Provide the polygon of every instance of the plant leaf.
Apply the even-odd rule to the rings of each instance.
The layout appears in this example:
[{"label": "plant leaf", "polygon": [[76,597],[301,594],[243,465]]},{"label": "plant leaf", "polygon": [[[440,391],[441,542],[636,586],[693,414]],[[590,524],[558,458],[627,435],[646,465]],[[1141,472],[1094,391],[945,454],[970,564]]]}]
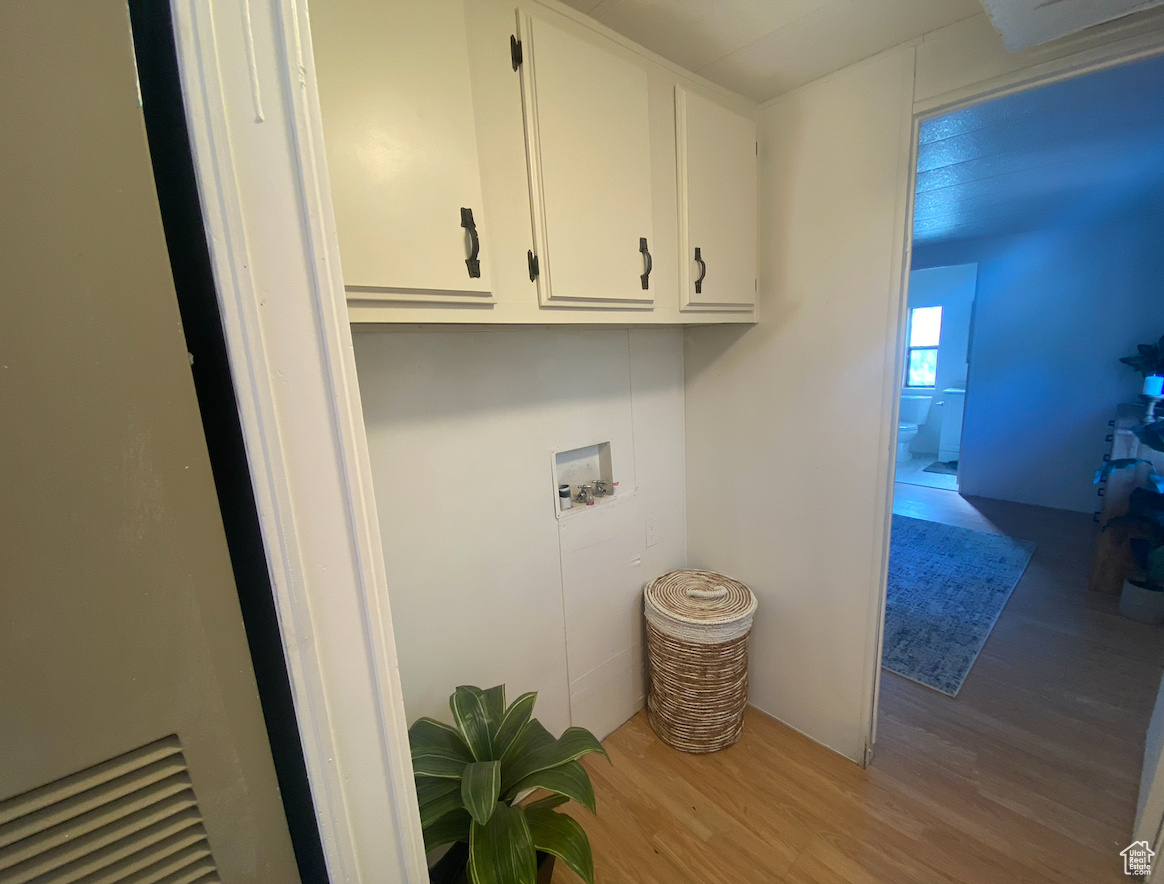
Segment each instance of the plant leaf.
[{"label": "plant leaf", "polygon": [[527,813],[532,810],[545,809],[553,809],[567,803],[570,799],[563,795],[554,794],[522,806]]},{"label": "plant leaf", "polygon": [[550,746],[555,742],[553,737],[537,719],[530,719],[522,728],[517,736],[511,743],[501,758],[502,764],[503,789],[505,783],[514,783],[517,778],[512,777],[511,770],[515,764],[535,749]]},{"label": "plant leaf", "polygon": [[456,778],[416,777],[416,785],[422,828],[427,826],[452,810],[463,807],[461,799],[461,784]]},{"label": "plant leaf", "polygon": [[414,773],[418,776],[449,778],[459,778],[465,766],[474,759],[462,736],[454,728],[430,718],[421,718],[408,730]]},{"label": "plant leaf", "polygon": [[522,809],[499,802],[485,825],[472,822],[470,831],[469,880],[474,884],[536,884],[536,855],[528,823]]},{"label": "plant leaf", "polygon": [[547,809],[526,809],[526,816],[534,846],[538,850],[557,856],[582,878],[590,884],[594,883],[594,872],[591,848],[586,834],[578,822],[566,815]]},{"label": "plant leaf", "polygon": [[504,685],[499,685],[482,691],[482,696],[485,708],[487,721],[489,725],[491,741],[496,734],[504,717],[506,709]]},{"label": "plant leaf", "polygon": [[1129,458],[1125,459],[1118,459],[1106,461],[1101,468],[1095,474],[1093,484],[1098,484],[1108,479],[1114,471],[1131,468],[1143,463],[1148,463],[1148,461],[1135,458]]},{"label": "plant leaf", "polygon": [[456,788],[425,803],[420,805],[420,814],[422,829],[434,823],[450,812],[465,808],[462,797],[461,783],[452,779],[446,779],[440,781],[452,784]]},{"label": "plant leaf", "polygon": [[469,842],[471,836],[470,831],[473,824],[468,812],[462,808],[449,812],[437,819],[427,826],[422,826],[424,845],[426,852],[443,845],[455,842]]},{"label": "plant leaf", "polygon": [[457,726],[462,733],[475,761],[492,761],[492,742],[486,701],[482,690],[472,686],[458,686],[450,699],[450,707]]},{"label": "plant leaf", "polygon": [[511,801],[515,796],[528,789],[539,788],[578,802],[592,812],[596,813],[595,798],[592,785],[585,769],[575,760],[558,766],[535,772],[508,787],[504,796],[507,801]]},{"label": "plant leaf", "polygon": [[516,783],[537,772],[557,767],[591,753],[598,753],[610,759],[606,751],[596,737],[587,730],[579,727],[571,727],[566,730],[559,739],[550,744],[544,744],[533,747],[514,758],[503,774],[506,783]]},{"label": "plant leaf", "polygon": [[482,825],[486,825],[498,802],[501,786],[501,763],[497,761],[486,761],[469,764],[466,768],[461,781],[460,799],[474,821]]},{"label": "plant leaf", "polygon": [[536,692],[529,692],[521,695],[505,712],[493,740],[493,758],[502,759],[512,743],[519,735],[530,720],[537,696]]},{"label": "plant leaf", "polygon": [[422,806],[450,793],[459,791],[461,785],[456,780],[448,778],[440,778],[425,776],[419,776],[415,778],[418,803]]}]

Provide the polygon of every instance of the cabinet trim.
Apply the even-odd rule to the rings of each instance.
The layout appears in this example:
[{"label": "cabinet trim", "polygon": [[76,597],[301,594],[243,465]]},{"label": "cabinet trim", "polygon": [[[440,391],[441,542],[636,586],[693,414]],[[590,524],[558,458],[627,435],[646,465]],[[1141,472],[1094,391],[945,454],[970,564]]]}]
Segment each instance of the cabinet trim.
[{"label": "cabinet trim", "polygon": [[532,36],[532,17],[519,9],[516,13],[517,45],[521,47],[521,60],[515,67],[520,79],[523,116],[527,149],[526,154],[529,189],[533,247],[529,260],[531,280],[535,282],[539,300],[543,306],[551,300],[551,270],[549,265],[548,232],[542,205],[544,197],[541,157],[540,129],[538,115],[537,85],[532,73],[535,51]]},{"label": "cabinet trim", "polygon": [[361,286],[347,285],[345,290],[348,300],[384,303],[417,304],[435,304],[448,303],[457,304],[467,308],[492,308],[497,300],[492,292],[414,289]]}]

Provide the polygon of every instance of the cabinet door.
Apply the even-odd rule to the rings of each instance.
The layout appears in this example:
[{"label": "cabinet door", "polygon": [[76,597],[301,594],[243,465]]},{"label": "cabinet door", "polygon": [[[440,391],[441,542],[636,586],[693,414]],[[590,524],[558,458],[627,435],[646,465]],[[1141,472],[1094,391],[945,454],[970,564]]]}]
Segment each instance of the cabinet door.
[{"label": "cabinet door", "polygon": [[754,309],[756,293],[757,239],[757,147],[755,122],[680,87],[676,86],[676,125],[679,191],[681,310],[748,311]]},{"label": "cabinet door", "polygon": [[364,299],[439,301],[491,300],[489,266],[482,251],[479,268],[469,267],[475,248],[466,210],[470,210],[478,242],[487,246],[471,91],[463,0],[312,0],[312,32],[331,188],[345,283],[349,296]]},{"label": "cabinet door", "polygon": [[647,75],[645,69],[519,10],[518,19],[522,53],[521,76],[539,298],[542,305],[617,306],[650,306],[654,298],[646,276],[652,227],[651,173]]}]

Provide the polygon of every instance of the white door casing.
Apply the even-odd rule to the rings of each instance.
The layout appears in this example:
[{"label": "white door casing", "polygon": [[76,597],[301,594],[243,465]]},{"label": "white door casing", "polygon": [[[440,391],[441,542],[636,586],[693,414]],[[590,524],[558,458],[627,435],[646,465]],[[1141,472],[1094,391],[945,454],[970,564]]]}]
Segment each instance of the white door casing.
[{"label": "white door casing", "polygon": [[330,878],[334,882],[424,882],[428,880],[408,748],[382,554],[326,168],[306,6],[296,0],[173,0],[176,45],[202,210],[299,727]]}]

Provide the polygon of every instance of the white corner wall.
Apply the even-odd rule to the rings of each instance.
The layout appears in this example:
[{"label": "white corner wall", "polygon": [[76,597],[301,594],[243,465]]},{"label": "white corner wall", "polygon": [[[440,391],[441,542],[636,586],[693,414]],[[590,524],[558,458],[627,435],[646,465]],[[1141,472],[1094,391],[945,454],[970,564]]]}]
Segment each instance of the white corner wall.
[{"label": "white corner wall", "polygon": [[[357,330],[355,346],[408,722],[424,714],[448,720],[447,698],[458,684],[506,684],[511,697],[529,689],[540,692],[536,715],[553,732],[578,724],[605,736],[641,708],[645,697],[641,594],[645,581],[686,563],[682,337],[679,329],[602,330],[527,328],[427,330],[371,327]],[[610,440],[618,492],[615,499],[558,521],[551,472],[552,452]],[[656,543],[647,547],[646,521],[653,520]]]},{"label": "white corner wall", "polygon": [[[1164,15],[1102,27],[1037,49],[1008,55],[983,14],[794,90],[761,110],[761,283],[758,326],[651,330],[360,330],[356,345],[408,717],[447,716],[446,696],[459,682],[496,683],[541,691],[538,715],[555,731],[573,720],[605,735],[642,702],[640,585],[652,576],[685,565],[723,570],[752,584],[761,601],[752,647],[752,700],[756,706],[857,761],[873,725],[896,409],[900,388],[901,289],[912,112],[941,109],[968,97],[1164,45]],[[572,521],[560,532],[547,497],[549,453],[605,424],[610,438],[630,439],[638,491],[628,507],[609,510],[603,525]],[[657,545],[645,547],[645,520],[656,519]]]},{"label": "white corner wall", "polygon": [[905,220],[903,193],[910,155],[913,49],[904,49],[882,55],[785,95],[760,110],[761,202],[759,324],[749,329],[691,328],[686,332],[688,537],[690,566],[720,570],[749,584],[760,599],[751,646],[751,701],[760,708],[852,759],[861,761],[871,720],[878,640],[893,416],[900,383],[889,383],[895,372]]}]

